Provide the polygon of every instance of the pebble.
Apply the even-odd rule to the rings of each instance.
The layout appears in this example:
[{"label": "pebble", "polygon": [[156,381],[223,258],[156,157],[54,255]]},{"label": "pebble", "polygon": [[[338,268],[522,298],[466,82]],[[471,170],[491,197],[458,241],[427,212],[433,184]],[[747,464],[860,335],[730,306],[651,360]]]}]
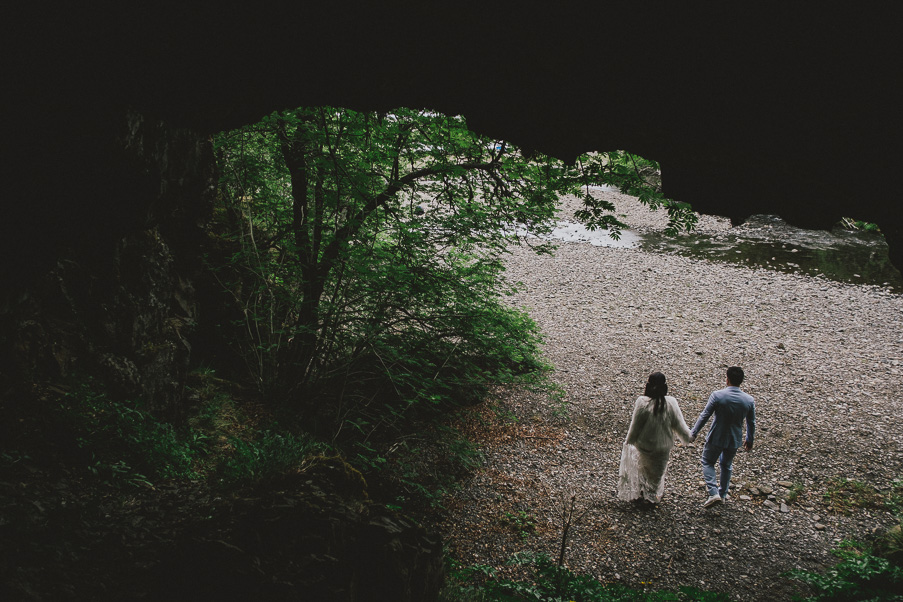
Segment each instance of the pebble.
[{"label": "pebble", "polygon": [[[803,275],[642,250],[563,243],[553,256],[538,256],[526,247],[513,247],[505,260],[510,281],[523,284],[505,303],[527,310],[543,334],[544,359],[558,367],[551,377],[564,394],[559,401],[528,392],[499,393],[497,402],[518,419],[504,424],[504,439],[481,432],[478,442],[487,460],[459,490],[450,493],[449,517],[443,521],[443,534],[469,563],[502,567],[515,550],[557,550],[561,542],[562,500],[576,494],[577,505],[597,505],[569,531],[566,563],[572,571],[601,577],[650,582],[674,589],[704,580],[707,589],[727,592],[738,602],[788,598],[783,572],[801,563],[830,565],[836,541],[860,538],[871,529],[893,525],[892,513],[858,511],[828,518],[824,495],[830,478],[842,477],[883,486],[903,474],[903,455],[891,452],[903,444],[903,421],[894,420],[898,409],[887,402],[887,369],[903,366],[903,296],[870,286],[839,283]],[[616,499],[618,463],[633,405],[649,373],[661,370],[691,427],[713,390],[724,386],[724,369],[731,365],[742,365],[748,377],[742,388],[756,397],[758,426],[755,450],[739,452],[733,465],[738,503],[702,510],[705,495],[699,459],[710,422],[693,445],[672,448],[662,503],[653,508],[627,504]],[[667,218],[619,194],[605,193],[635,231],[659,231]],[[511,533],[496,536],[491,529],[505,513],[526,510],[545,526],[524,543]],[[780,500],[796,481],[804,486],[797,502],[806,512],[778,512]],[[701,230],[709,234],[732,231],[727,219],[702,215]],[[462,526],[467,524],[483,539],[471,541]],[[730,571],[720,561],[733,554]],[[724,532],[701,540],[718,526]],[[501,492],[498,505],[485,502]]]}]

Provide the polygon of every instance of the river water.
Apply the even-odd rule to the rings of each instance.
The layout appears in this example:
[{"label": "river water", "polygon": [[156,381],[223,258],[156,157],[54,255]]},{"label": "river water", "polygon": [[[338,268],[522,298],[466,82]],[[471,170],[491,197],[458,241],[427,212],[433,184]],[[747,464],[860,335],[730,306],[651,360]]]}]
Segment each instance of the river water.
[{"label": "river water", "polygon": [[580,224],[564,221],[559,222],[549,238],[560,242],[580,242],[599,246],[628,247],[743,265],[756,266],[786,272],[807,274],[837,281],[885,287],[898,294],[903,293],[903,274],[889,261],[887,244],[880,233],[852,231],[836,228],[832,231],[810,230],[793,227],[775,215],[756,215],[750,217],[745,223],[715,235],[697,234],[670,236],[656,232],[649,233],[623,230],[619,239],[614,239],[607,230],[590,231]]}]

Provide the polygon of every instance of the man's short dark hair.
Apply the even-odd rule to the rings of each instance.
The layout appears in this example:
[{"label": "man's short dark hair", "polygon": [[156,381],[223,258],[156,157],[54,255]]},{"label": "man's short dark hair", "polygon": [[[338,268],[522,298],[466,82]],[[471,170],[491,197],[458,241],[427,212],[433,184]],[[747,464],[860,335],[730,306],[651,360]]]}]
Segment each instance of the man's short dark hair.
[{"label": "man's short dark hair", "polygon": [[727,369],[727,378],[733,386],[739,386],[743,381],[745,377],[744,372],[740,367],[736,366],[732,366]]}]

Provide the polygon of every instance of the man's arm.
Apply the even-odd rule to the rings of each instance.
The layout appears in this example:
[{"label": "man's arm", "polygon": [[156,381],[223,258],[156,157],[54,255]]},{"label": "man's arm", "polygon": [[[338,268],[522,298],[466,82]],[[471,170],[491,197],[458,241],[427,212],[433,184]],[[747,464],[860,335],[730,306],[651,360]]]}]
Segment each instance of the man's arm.
[{"label": "man's arm", "polygon": [[755,430],[755,405],[753,402],[747,414],[746,419],[747,433],[746,440],[744,443],[744,447],[747,451],[751,451],[753,447]]},{"label": "man's arm", "polygon": [[714,411],[715,407],[715,395],[713,392],[709,398],[707,403],[690,432],[692,438],[695,438],[706,423]]}]

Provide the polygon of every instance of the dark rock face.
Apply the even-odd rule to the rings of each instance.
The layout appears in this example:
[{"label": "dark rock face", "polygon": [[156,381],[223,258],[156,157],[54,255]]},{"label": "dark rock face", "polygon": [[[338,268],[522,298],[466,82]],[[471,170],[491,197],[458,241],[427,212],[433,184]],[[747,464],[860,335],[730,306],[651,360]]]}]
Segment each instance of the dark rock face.
[{"label": "dark rock face", "polygon": [[[795,226],[828,228],[852,208],[856,219],[878,222],[888,237],[894,262],[903,265],[903,225],[893,173],[903,161],[903,130],[898,114],[903,96],[897,75],[903,68],[897,42],[903,8],[890,3],[866,10],[840,6],[725,7],[713,8],[580,2],[558,7],[517,3],[367,3],[351,2],[292,3],[279,12],[237,3],[211,10],[185,7],[176,15],[164,10],[122,5],[111,11],[66,4],[48,12],[25,4],[12,15],[7,86],[17,107],[6,113],[5,142],[10,148],[4,193],[12,205],[0,243],[0,257],[52,263],[58,241],[76,242],[102,235],[104,221],[117,236],[131,224],[139,201],[118,196],[125,170],[115,145],[122,113],[129,108],[205,133],[236,127],[280,108],[328,104],[371,109],[412,106],[465,115],[476,130],[567,159],[589,150],[625,149],[662,162],[665,193],[709,213],[727,215],[738,222],[753,214],[779,214]],[[2,272],[19,277],[22,272],[7,264]]]},{"label": "dark rock face", "polygon": [[191,347],[190,336],[198,317],[192,282],[199,268],[197,251],[213,184],[212,155],[209,141],[186,130],[177,130],[130,112],[123,115],[121,134],[115,139],[120,151],[119,164],[126,173],[112,174],[129,184],[119,190],[122,205],[134,203],[131,228],[122,228],[117,239],[110,235],[97,237],[94,247],[74,245],[61,250],[49,270],[34,275],[0,307],[5,379],[9,383],[35,378],[52,378],[69,375],[73,370],[99,378],[117,398],[133,400],[161,415],[178,420]]},{"label": "dark rock face", "polygon": [[[15,105],[4,112],[4,214],[0,220],[0,390],[77,369],[100,377],[122,397],[136,399],[163,415],[177,419],[198,311],[195,290],[204,221],[213,189],[214,161],[207,135],[253,121],[274,110],[304,105],[340,105],[363,110],[411,106],[464,115],[475,130],[568,160],[586,151],[625,149],[662,162],[664,193],[701,211],[743,220],[751,214],[778,214],[796,226],[829,228],[849,211],[853,218],[877,222],[886,234],[894,264],[903,267],[903,218],[894,174],[903,161],[898,79],[903,63],[898,47],[901,11],[893,3],[858,11],[845,5],[784,7],[777,14],[753,7],[689,10],[677,2],[670,8],[593,2],[534,8],[521,3],[351,2],[296,2],[281,11],[248,3],[182,6],[179,13],[122,2],[115,8],[21,3],[7,12],[4,88]],[[188,541],[175,557],[195,561],[194,572],[183,572],[186,592],[194,575],[225,599],[285,599],[300,593],[292,583],[307,583],[304,598],[331,600],[425,600],[434,598],[441,572],[439,544],[418,528],[361,500],[356,509],[332,491],[311,486],[295,513],[240,501],[233,509],[258,526],[244,532],[228,530],[229,539]],[[263,581],[254,567],[254,548],[263,542],[284,548],[298,564],[270,574],[306,574],[311,579]],[[178,585],[178,562],[164,575]]]}]

